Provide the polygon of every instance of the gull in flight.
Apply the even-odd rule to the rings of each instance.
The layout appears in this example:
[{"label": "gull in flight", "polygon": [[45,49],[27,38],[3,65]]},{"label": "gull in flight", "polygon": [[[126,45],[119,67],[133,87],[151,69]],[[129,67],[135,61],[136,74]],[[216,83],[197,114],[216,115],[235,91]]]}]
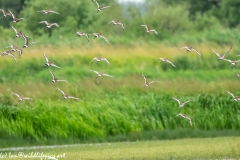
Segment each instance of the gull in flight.
[{"label": "gull in flight", "polygon": [[142,72],[142,75],[144,79],[144,87],[147,87],[151,84],[156,82],[160,82],[158,81],[154,81],[148,82],[146,79],[146,78]]},{"label": "gull in flight", "polygon": [[3,52],[0,56],[3,56],[8,55],[12,57],[15,61],[17,61],[15,56],[16,55],[12,54],[12,50],[8,50],[8,51]]},{"label": "gull in flight", "polygon": [[165,58],[159,58],[155,60],[162,60],[160,61],[165,62],[169,63],[174,67],[176,67],[169,59]]},{"label": "gull in flight", "polygon": [[16,18],[16,17],[10,10],[9,12],[11,15],[13,19],[13,23],[16,23],[24,19],[25,18]]},{"label": "gull in flight", "polygon": [[192,122],[190,117],[188,115],[180,113],[181,114],[178,114],[174,117],[180,116],[189,120],[190,122],[190,126],[192,126]]},{"label": "gull in flight", "polygon": [[58,14],[60,13],[54,11],[50,9],[51,10],[46,10],[36,11],[39,12],[43,12],[45,14],[53,13]]},{"label": "gull in flight", "polygon": [[106,59],[108,58],[96,57],[94,58],[93,58],[89,64],[93,61],[96,60],[96,64],[97,63],[103,60],[107,62],[109,66],[110,64],[110,62]]},{"label": "gull in flight", "polygon": [[105,41],[109,43],[108,39],[101,34],[103,33],[93,33],[94,37],[95,38],[99,37],[104,39]]},{"label": "gull in flight", "polygon": [[218,56],[218,60],[224,60],[225,59],[227,54],[231,51],[232,47],[230,47],[230,49],[225,53],[221,56],[220,54],[216,52],[211,49],[210,50]]},{"label": "gull in flight", "polygon": [[70,98],[78,100],[79,98],[74,97],[67,94],[60,89],[58,88],[59,91],[63,94],[63,98],[64,100]]},{"label": "gull in flight", "polygon": [[54,62],[50,61],[42,51],[44,57],[45,57],[46,62],[45,66],[52,66],[58,68],[62,68],[54,64]]},{"label": "gull in flight", "polygon": [[54,74],[49,70],[49,71],[52,76],[53,80],[52,81],[53,83],[62,81],[63,82],[68,82],[65,80],[60,80],[57,78],[56,78]]},{"label": "gull in flight", "polygon": [[240,61],[240,60],[234,60],[222,59],[225,60],[231,63],[232,67],[234,65],[236,65],[236,63]]},{"label": "gull in flight", "polygon": [[50,23],[47,21],[41,21],[39,22],[40,24],[45,23],[47,28],[51,28],[53,26],[59,27],[60,26],[56,23]]},{"label": "gull in flight", "polygon": [[240,100],[240,98],[237,96],[236,96],[230,92],[229,91],[225,91],[232,96],[234,101],[236,102]]},{"label": "gull in flight", "polygon": [[185,104],[192,101],[192,100],[187,101],[183,103],[179,102],[181,101],[176,98],[172,98],[177,101],[179,105],[179,109],[180,108],[184,107]]},{"label": "gull in flight", "polygon": [[19,48],[13,45],[11,45],[5,48],[11,48],[13,52],[14,52],[18,51],[19,53],[19,58],[21,58],[22,54],[22,50]]},{"label": "gull in flight", "polygon": [[11,16],[10,12],[7,12],[2,9],[0,9],[2,11],[3,15],[3,17]]},{"label": "gull in flight", "polygon": [[146,28],[146,33],[154,32],[157,36],[158,34],[159,33],[155,30],[154,29],[150,30],[147,25],[140,25]]},{"label": "gull in flight", "polygon": [[115,78],[115,77],[104,73],[92,70],[89,70],[97,74],[97,77],[95,78],[103,77],[101,76],[106,76],[110,77]]},{"label": "gull in flight", "polygon": [[97,12],[99,12],[106,8],[112,7],[110,6],[100,6],[96,0],[93,1],[97,4],[98,10]]},{"label": "gull in flight", "polygon": [[118,21],[113,20],[108,23],[113,23],[114,27],[116,25],[120,25],[124,31],[125,29],[124,24]]},{"label": "gull in flight", "polygon": [[198,52],[199,51],[193,48],[194,47],[185,46],[179,49],[186,49],[188,53],[189,52],[194,51],[195,52],[200,56],[202,55]]},{"label": "gull in flight", "polygon": [[21,102],[23,100],[31,100],[33,98],[24,97],[17,94],[13,92],[11,93],[15,95],[18,97],[19,102]]},{"label": "gull in flight", "polygon": [[75,33],[79,36],[86,36],[86,37],[89,43],[89,35],[87,33],[81,32],[77,32]]}]

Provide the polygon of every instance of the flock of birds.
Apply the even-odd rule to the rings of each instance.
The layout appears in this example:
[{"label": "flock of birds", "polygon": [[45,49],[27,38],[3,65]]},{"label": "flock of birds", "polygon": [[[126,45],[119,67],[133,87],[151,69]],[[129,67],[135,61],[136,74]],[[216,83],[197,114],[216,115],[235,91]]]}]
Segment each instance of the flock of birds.
[{"label": "flock of birds", "polygon": [[[0,56],[10,55],[15,61],[17,61],[15,55],[11,52],[19,52],[19,57],[23,56],[22,55],[22,49],[13,45],[11,45],[6,48],[11,48],[11,49],[3,52]],[[31,46],[31,44],[36,43],[34,42],[29,42],[30,37],[20,32],[11,25],[10,25],[13,30],[14,30],[15,34],[15,38],[19,37],[23,37],[25,41],[25,43],[22,48],[27,48]],[[94,35],[93,39],[98,37],[102,38],[108,43],[109,43],[108,39],[101,33],[96,33],[88,34],[84,32],[76,32],[75,34],[79,36],[85,36],[89,42],[89,35]],[[232,47],[225,53],[225,54],[221,55],[211,49],[211,51],[217,55],[218,56],[218,60],[225,60],[231,63],[231,65],[235,65],[236,63],[240,61],[240,60],[234,61],[236,60],[232,60],[226,59],[227,54],[231,51]],[[7,12],[2,9],[0,9],[3,13],[3,17],[11,16],[13,20],[12,23],[16,23],[24,19],[25,18],[18,18],[10,11]],[[50,66],[57,68],[61,68],[48,59],[46,55],[42,52],[43,55],[46,61],[45,67]],[[188,46],[183,47],[179,49],[186,49],[187,52],[193,52],[197,53],[197,55],[201,56],[200,52],[196,49],[192,47]],[[38,22],[41,24],[45,23],[46,24],[46,28],[49,29],[53,26],[59,27],[60,26],[56,23],[49,23],[49,22],[45,20]],[[68,82],[65,80],[61,80],[56,77],[52,71],[48,69],[48,70],[52,77],[52,81],[53,83],[58,82]],[[107,64],[110,65],[110,63],[107,58],[101,57],[94,57],[90,62],[96,61],[97,63],[101,61],[106,61]],[[80,98],[77,98],[73,96],[67,94],[59,88],[57,88],[62,94],[63,95],[63,99],[67,99],[70,98],[78,100]],[[96,3],[97,7],[97,12],[101,12],[104,9],[111,7],[112,6],[100,6],[98,2],[96,0],[92,0]],[[119,24],[124,32],[125,28],[125,27],[123,23],[119,21],[113,20],[109,22],[109,25],[111,22],[114,26]],[[154,81],[148,82],[146,78],[142,72],[142,76],[144,80],[144,87],[148,87],[151,84],[160,81]],[[104,73],[92,70],[89,70],[97,74],[97,78],[104,76],[112,77],[114,78],[115,77]],[[179,105],[179,108],[185,107],[183,106],[193,100],[185,101],[187,102],[182,102],[178,99],[177,98],[173,98],[173,100],[177,101]],[[143,24],[145,25],[139,25],[146,28],[146,33],[154,32],[158,36],[158,32],[154,29],[149,29],[148,25]],[[192,126],[192,122],[191,118],[187,115],[182,113],[178,113],[175,117],[180,116],[189,120],[191,126]],[[13,92],[11,93],[17,96],[19,101],[33,99],[31,98],[25,97]],[[160,60],[164,62],[171,64],[173,67],[177,67],[167,58],[158,58],[155,60]],[[43,10],[41,11],[35,11],[38,12],[42,12],[47,15],[51,13],[56,14],[61,14],[52,10]],[[233,98],[235,102],[236,101],[240,100],[240,97],[236,96],[230,92],[228,91],[227,91]],[[237,76],[240,76],[240,75],[236,73]]]}]

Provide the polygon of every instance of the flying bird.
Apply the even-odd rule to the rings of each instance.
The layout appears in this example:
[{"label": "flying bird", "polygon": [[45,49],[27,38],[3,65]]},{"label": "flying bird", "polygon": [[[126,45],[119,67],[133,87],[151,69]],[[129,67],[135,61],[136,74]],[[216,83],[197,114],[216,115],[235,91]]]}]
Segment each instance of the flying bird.
[{"label": "flying bird", "polygon": [[154,32],[157,36],[158,34],[158,32],[156,30],[152,29],[150,30],[147,25],[141,25],[141,26],[146,28],[146,33]]},{"label": "flying bird", "polygon": [[181,114],[178,114],[174,117],[180,116],[189,120],[190,122],[190,126],[192,126],[192,122],[190,117],[188,115],[180,113]]},{"label": "flying bird", "polygon": [[0,9],[2,11],[3,15],[3,17],[11,16],[10,12],[7,12],[2,9]]},{"label": "flying bird", "polygon": [[74,97],[67,94],[60,89],[58,88],[59,91],[63,94],[63,98],[64,100],[70,98],[78,100],[79,98]]},{"label": "flying bird", "polygon": [[156,82],[160,82],[158,81],[154,81],[148,82],[146,79],[146,78],[142,72],[142,75],[144,79],[144,87],[147,87],[151,84]]},{"label": "flying bird", "polygon": [[192,101],[193,100],[191,100],[181,103],[180,100],[176,99],[178,98],[172,98],[177,101],[179,105],[179,109],[180,108],[184,107],[185,104]]},{"label": "flying bird", "polygon": [[160,61],[165,62],[169,63],[174,67],[176,67],[169,59],[165,58],[159,58],[155,60],[162,60]]},{"label": "flying bird", "polygon": [[94,39],[98,37],[102,38],[107,42],[109,43],[108,39],[104,36],[103,37],[102,33],[93,33],[94,37]]},{"label": "flying bird", "polygon": [[111,7],[112,6],[100,6],[96,0],[93,1],[97,4],[98,9],[97,12],[100,12],[104,9]]},{"label": "flying bird", "polygon": [[50,9],[51,10],[47,10],[35,11],[38,12],[43,12],[45,14],[53,13],[57,14],[61,14],[59,13],[54,11]]},{"label": "flying bird", "polygon": [[22,33],[18,31],[17,32],[17,28],[16,30],[12,25],[10,25],[12,29],[13,29],[15,33],[15,37],[14,38],[22,36]]},{"label": "flying bird", "polygon": [[60,80],[57,78],[56,77],[49,69],[50,74],[51,74],[53,79],[52,82],[53,83],[62,81],[63,82],[68,82],[65,80]]},{"label": "flying bird", "polygon": [[21,102],[23,100],[31,100],[33,98],[29,98],[27,97],[21,96],[13,92],[11,93],[15,95],[18,97],[18,101]]},{"label": "flying bird", "polygon": [[113,20],[108,23],[113,23],[114,27],[116,25],[120,25],[124,31],[125,29],[125,28],[124,24],[118,21]]},{"label": "flying bird", "polygon": [[46,61],[45,67],[46,66],[52,66],[58,68],[62,68],[54,64],[54,62],[50,61],[46,56],[43,51],[42,53]]},{"label": "flying bird", "polygon": [[19,53],[19,58],[21,58],[22,54],[22,50],[19,48],[13,45],[11,45],[5,48],[12,48],[10,49],[14,52],[18,51]]},{"label": "flying bird", "polygon": [[21,33],[23,38],[24,38],[25,42],[25,46],[24,44],[23,48],[27,48],[31,46],[31,44],[35,43],[37,42],[30,42],[29,44],[28,37],[24,34],[23,34],[20,32]]},{"label": "flying bird", "polygon": [[53,26],[59,27],[60,26],[56,23],[50,23],[47,21],[41,21],[39,22],[40,24],[45,23],[47,28],[51,28]]},{"label": "flying bird", "polygon": [[77,32],[75,33],[79,36],[86,36],[86,37],[89,43],[89,35],[87,33],[81,32]]},{"label": "flying bird", "polygon": [[218,56],[218,60],[222,60],[225,59],[227,54],[231,51],[232,47],[230,47],[230,49],[225,53],[221,56],[220,54],[216,52],[211,49],[210,50]]},{"label": "flying bird", "polygon": [[11,22],[16,23],[24,19],[25,18],[17,18],[10,10],[9,12],[11,15],[13,19],[13,21]]},{"label": "flying bird", "polygon": [[232,93],[228,91],[225,91],[232,96],[234,101],[236,102],[240,100],[240,98],[237,96],[236,96]]},{"label": "flying bird", "polygon": [[96,57],[94,58],[93,58],[89,64],[93,61],[96,60],[97,63],[103,60],[107,62],[109,66],[110,64],[110,62],[106,59],[108,58]]},{"label": "flying bird", "polygon": [[115,78],[115,77],[104,73],[92,70],[89,70],[97,74],[97,77],[95,78],[103,77],[101,76],[106,76],[110,77]]},{"label": "flying bird", "polygon": [[189,52],[194,51],[195,52],[200,56],[202,55],[198,52],[199,51],[193,48],[194,47],[185,46],[179,49],[186,49],[188,53]]}]

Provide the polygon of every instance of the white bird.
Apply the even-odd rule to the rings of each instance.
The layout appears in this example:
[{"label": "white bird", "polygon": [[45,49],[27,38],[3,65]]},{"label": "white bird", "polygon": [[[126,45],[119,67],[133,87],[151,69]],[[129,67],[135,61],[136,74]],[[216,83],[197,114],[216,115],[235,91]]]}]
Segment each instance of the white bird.
[{"label": "white bird", "polygon": [[115,77],[104,73],[92,70],[89,70],[97,74],[97,77],[95,78],[103,77],[101,76],[106,76],[110,77],[115,78]]},{"label": "white bird", "polygon": [[50,23],[47,21],[41,21],[39,22],[40,24],[45,23],[47,28],[51,28],[53,26],[59,27],[60,26],[56,23]]},{"label": "white bird", "polygon": [[154,32],[157,36],[158,34],[158,32],[156,30],[152,29],[150,30],[147,25],[140,25],[146,28],[146,33]]},{"label": "white bird", "polygon": [[57,14],[61,14],[59,13],[54,11],[50,9],[51,10],[47,10],[35,11],[38,12],[43,12],[45,14],[53,13]]},{"label": "white bird", "polygon": [[2,11],[3,15],[3,17],[11,16],[11,14],[10,13],[5,11],[2,9],[0,9]]},{"label": "white bird", "polygon": [[33,98],[24,97],[17,94],[13,92],[11,93],[15,95],[18,97],[19,102],[21,102],[23,100],[31,100]]},{"label": "white bird", "polygon": [[60,89],[58,88],[59,91],[63,94],[63,98],[64,100],[70,98],[78,100],[79,98],[74,97],[67,94]]},{"label": "white bird", "polygon": [[7,50],[9,51],[4,51],[0,56],[3,56],[8,55],[12,57],[15,61],[17,61],[15,56],[16,55],[12,54],[12,50]]},{"label": "white bird", "polygon": [[124,31],[125,29],[125,28],[124,24],[118,21],[113,20],[108,23],[113,23],[113,25],[120,25]]},{"label": "white bird", "polygon": [[21,32],[17,31],[17,29],[16,29],[11,25],[10,25],[12,29],[13,29],[15,33],[15,37],[14,38],[22,36]]},{"label": "white bird", "polygon": [[110,66],[110,62],[106,59],[108,58],[98,57],[94,57],[96,58],[93,58],[89,64],[93,61],[96,60],[97,63],[103,60],[106,61]]},{"label": "white bird", "polygon": [[54,62],[50,61],[46,56],[44,53],[45,52],[42,52],[44,57],[45,57],[46,62],[45,66],[52,66],[58,68],[62,68],[54,64]]},{"label": "white bird", "polygon": [[232,96],[234,101],[236,102],[240,100],[240,98],[237,96],[236,96],[232,93],[228,91],[225,91]]},{"label": "white bird", "polygon": [[146,78],[142,72],[142,75],[144,79],[144,87],[147,87],[151,84],[156,82],[160,82],[158,81],[154,81],[148,82],[146,79]]},{"label": "white bird", "polygon": [[100,37],[104,39],[105,41],[109,43],[108,39],[106,37],[101,34],[103,33],[93,33],[94,37],[95,38]]},{"label": "white bird", "polygon": [[192,101],[192,100],[187,101],[183,103],[179,102],[181,101],[176,98],[172,98],[177,101],[179,105],[179,109],[180,108],[184,107],[185,104]]},{"label": "white bird", "polygon": [[53,80],[52,81],[53,83],[62,81],[63,82],[68,82],[65,80],[60,80],[57,78],[56,77],[50,70],[49,71],[52,76]]},{"label": "white bird", "polygon": [[176,67],[169,59],[165,58],[159,58],[155,60],[162,60],[160,61],[165,62],[169,63],[174,67]]},{"label": "white bird", "polygon": [[93,1],[97,4],[98,10],[97,12],[99,12],[106,8],[112,7],[110,6],[100,6],[96,0]]},{"label": "white bird", "polygon": [[18,51],[19,53],[19,58],[21,58],[22,54],[22,50],[19,48],[13,45],[11,45],[5,48],[11,48],[13,52],[14,52]]},{"label": "white bird", "polygon": [[24,19],[25,18],[16,18],[16,17],[12,12],[8,10],[11,15],[13,19],[13,23],[16,23]]},{"label": "white bird", "polygon": [[24,44],[23,48],[27,48],[31,46],[31,44],[35,43],[37,42],[30,42],[29,44],[28,37],[20,32],[21,33],[23,38],[24,38],[25,42],[25,46]]},{"label": "white bird", "polygon": [[222,59],[225,60],[231,63],[232,67],[234,65],[236,65],[236,63],[240,61],[240,60],[234,60]]},{"label": "white bird", "polygon": [[225,53],[221,56],[220,54],[216,52],[211,49],[210,50],[218,56],[218,60],[222,60],[225,59],[227,54],[231,51],[232,47],[230,47],[230,49]]},{"label": "white bird", "polygon": [[195,52],[200,56],[201,56],[200,52],[197,52],[199,51],[193,48],[194,47],[185,46],[179,49],[186,49],[188,53],[189,52],[194,51]]},{"label": "white bird", "polygon": [[192,126],[192,122],[190,117],[188,115],[180,113],[181,114],[178,114],[174,117],[180,116],[189,120],[190,122],[190,126]]},{"label": "white bird", "polygon": [[75,33],[79,36],[86,36],[86,37],[89,43],[89,35],[87,33],[81,32],[77,32]]}]

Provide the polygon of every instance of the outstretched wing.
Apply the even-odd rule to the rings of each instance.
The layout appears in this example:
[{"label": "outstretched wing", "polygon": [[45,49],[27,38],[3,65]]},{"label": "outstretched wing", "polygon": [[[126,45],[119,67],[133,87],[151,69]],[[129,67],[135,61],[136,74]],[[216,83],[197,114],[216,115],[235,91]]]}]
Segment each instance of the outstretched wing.
[{"label": "outstretched wing", "polygon": [[160,82],[158,81],[151,81],[150,83],[149,81],[149,85],[156,82]]},{"label": "outstretched wing", "polygon": [[180,100],[176,99],[178,98],[172,98],[177,101],[179,105],[181,104]]},{"label": "outstretched wing", "polygon": [[89,70],[96,73],[97,74],[99,74],[99,72],[93,70]]},{"label": "outstretched wing", "polygon": [[110,66],[110,62],[105,58],[101,58],[101,60],[105,60]]},{"label": "outstretched wing", "polygon": [[193,100],[190,100],[183,103],[185,105],[187,103],[191,102]]},{"label": "outstretched wing", "polygon": [[100,7],[97,1],[95,0],[94,1],[97,5],[98,9]]},{"label": "outstretched wing", "polygon": [[62,68],[52,63],[50,65],[57,68]]},{"label": "outstretched wing", "polygon": [[150,30],[148,31],[153,32],[157,35],[158,35],[158,32],[155,30]]},{"label": "outstretched wing", "polygon": [[100,37],[104,39],[105,41],[109,43],[108,39],[105,37],[101,35]]},{"label": "outstretched wing", "polygon": [[232,61],[228,59],[222,59],[227,61],[231,63],[232,63]]},{"label": "outstretched wing", "polygon": [[232,96],[234,98],[235,97],[234,94],[230,93],[232,92],[227,91],[226,92]]},{"label": "outstretched wing", "polygon": [[103,9],[108,8],[112,6],[105,6],[103,7],[101,8]]},{"label": "outstretched wing", "polygon": [[147,83],[146,77],[145,77],[143,73],[142,72],[143,79],[144,77],[144,82]]},{"label": "outstretched wing", "polygon": [[58,88],[59,92],[60,91],[64,96],[65,94],[62,90]]},{"label": "outstretched wing", "polygon": [[8,10],[11,15],[13,19],[16,19],[15,15],[9,10]]},{"label": "outstretched wing", "polygon": [[13,57],[14,60],[17,61],[15,56],[13,55],[15,54],[9,53],[7,54],[12,57]]},{"label": "outstretched wing", "polygon": [[43,51],[42,53],[45,58],[46,62],[49,62],[49,60],[44,53]]},{"label": "outstretched wing", "polygon": [[56,12],[52,10],[50,11],[48,11],[56,14],[61,14],[57,12]]},{"label": "outstretched wing", "polygon": [[192,47],[192,51],[196,52],[200,57],[201,55],[198,51],[197,49],[193,49]]},{"label": "outstretched wing", "polygon": [[219,57],[220,57],[220,54],[216,52],[211,49],[210,50],[214,53]]},{"label": "outstretched wing", "polygon": [[18,31],[11,25],[11,27],[17,35]]},{"label": "outstretched wing", "polygon": [[170,63],[173,67],[177,67],[169,60],[166,60],[166,62]]},{"label": "outstretched wing", "polygon": [[50,73],[51,74],[53,79],[55,79],[56,78],[54,74],[48,69]]},{"label": "outstretched wing", "polygon": [[13,92],[11,93],[15,95],[19,98],[21,97],[17,94]]},{"label": "outstretched wing", "polygon": [[140,25],[146,28],[146,30],[150,30],[149,29],[147,25]]},{"label": "outstretched wing", "polygon": [[230,47],[230,48],[223,56],[223,57],[227,57],[225,56],[231,51],[232,47]]},{"label": "outstretched wing", "polygon": [[185,46],[181,48],[179,49],[189,49],[189,47],[187,46]]},{"label": "outstretched wing", "polygon": [[[96,57],[92,59],[89,64],[93,61],[97,59]],[[92,70],[91,69],[91,71],[92,71]],[[95,73],[96,73],[96,72],[95,71]],[[97,72],[97,74],[98,74],[98,73]]]},{"label": "outstretched wing", "polygon": [[33,98],[24,97],[21,99],[30,100]]},{"label": "outstretched wing", "polygon": [[68,96],[68,98],[70,98],[78,100],[79,98],[74,97],[72,96]]},{"label": "outstretched wing", "polygon": [[102,74],[102,76],[106,76],[114,78],[116,77],[106,74]]},{"label": "outstretched wing", "polygon": [[27,35],[25,35],[20,32],[21,33],[23,38],[24,38],[25,42],[25,45],[28,45],[28,38],[25,36]]}]

